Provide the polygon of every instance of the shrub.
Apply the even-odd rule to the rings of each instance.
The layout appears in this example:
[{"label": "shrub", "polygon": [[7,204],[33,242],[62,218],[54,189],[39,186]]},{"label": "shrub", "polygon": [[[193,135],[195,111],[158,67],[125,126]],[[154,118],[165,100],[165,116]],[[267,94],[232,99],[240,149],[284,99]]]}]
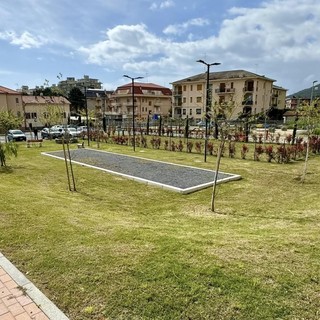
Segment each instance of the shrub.
[{"label": "shrub", "polygon": [[271,145],[267,146],[266,145],[264,152],[265,150],[265,152],[267,156],[267,161],[270,162],[274,159],[275,154],[274,153],[273,146]]},{"label": "shrub", "polygon": [[264,150],[262,146],[259,144],[255,146],[254,155],[254,160],[256,161],[260,161],[260,157],[262,153],[263,155]]},{"label": "shrub", "polygon": [[248,153],[249,149],[247,145],[245,144],[243,144],[241,150],[241,157],[242,159],[246,159],[246,154]]},{"label": "shrub", "polygon": [[235,142],[229,141],[229,156],[230,158],[234,158],[236,150],[235,146]]},{"label": "shrub", "polygon": [[179,140],[179,142],[176,147],[177,147],[177,150],[181,152],[183,151],[184,146],[182,140]]},{"label": "shrub", "polygon": [[169,149],[169,142],[170,141],[166,140],[164,142],[164,149],[168,151]]},{"label": "shrub", "polygon": [[190,154],[192,152],[193,146],[193,142],[189,141],[187,143],[187,150]]},{"label": "shrub", "polygon": [[202,143],[198,141],[195,143],[195,148],[198,153],[201,153],[202,147]]},{"label": "shrub", "polygon": [[211,155],[213,155],[214,147],[213,143],[212,142],[208,142],[207,145],[207,152]]}]

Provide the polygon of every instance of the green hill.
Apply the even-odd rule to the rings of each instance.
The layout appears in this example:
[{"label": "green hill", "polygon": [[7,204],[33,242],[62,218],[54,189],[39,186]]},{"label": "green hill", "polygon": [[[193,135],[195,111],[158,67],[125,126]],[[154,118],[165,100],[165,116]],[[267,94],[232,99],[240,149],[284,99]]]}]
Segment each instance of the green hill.
[{"label": "green hill", "polygon": [[[288,98],[296,97],[297,98],[305,98],[310,99],[312,91],[312,87],[305,89],[292,94],[287,97]],[[313,98],[320,98],[320,83],[319,85],[315,85],[313,91]]]}]

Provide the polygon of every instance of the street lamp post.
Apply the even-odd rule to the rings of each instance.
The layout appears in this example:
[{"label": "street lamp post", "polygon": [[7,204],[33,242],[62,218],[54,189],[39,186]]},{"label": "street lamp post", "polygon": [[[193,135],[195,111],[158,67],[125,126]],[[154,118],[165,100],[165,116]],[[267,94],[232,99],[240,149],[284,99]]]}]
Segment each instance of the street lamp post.
[{"label": "street lamp post", "polygon": [[132,97],[132,120],[133,138],[133,151],[135,151],[135,111],[134,94],[134,81],[138,79],[143,79],[143,77],[131,77],[127,75],[122,75],[125,77],[131,79],[132,85],[131,89]]},{"label": "street lamp post", "polygon": [[88,109],[87,96],[87,88],[85,85],[85,106],[86,116],[87,132],[87,143],[89,147],[90,145],[90,138],[89,121]]},{"label": "street lamp post", "polygon": [[310,102],[310,106],[311,104],[313,99],[314,87],[315,83],[319,82],[316,80],[314,81],[313,80],[312,86],[311,93]]},{"label": "street lamp post", "polygon": [[199,60],[195,61],[203,64],[207,66],[206,88],[206,101],[205,120],[205,141],[204,158],[204,162],[206,162],[207,152],[208,132],[208,119],[210,119],[210,115],[209,113],[211,110],[211,104],[210,93],[209,82],[210,66],[218,65],[222,64],[220,63],[214,62],[216,63],[206,63],[205,61],[201,60]]}]

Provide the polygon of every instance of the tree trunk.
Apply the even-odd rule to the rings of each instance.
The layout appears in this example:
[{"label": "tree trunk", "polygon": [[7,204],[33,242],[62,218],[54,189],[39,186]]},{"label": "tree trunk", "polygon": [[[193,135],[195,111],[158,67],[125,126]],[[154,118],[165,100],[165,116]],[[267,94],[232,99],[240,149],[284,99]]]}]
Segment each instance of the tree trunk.
[{"label": "tree trunk", "polygon": [[217,181],[219,170],[221,160],[222,152],[224,146],[225,140],[222,140],[220,143],[218,150],[217,158],[216,163],[216,168],[215,172],[213,188],[212,192],[211,205],[211,211],[214,212],[215,212],[215,201],[216,195]]},{"label": "tree trunk", "polygon": [[305,159],[303,171],[302,173],[301,182],[304,183],[307,171],[307,167],[309,154],[309,137],[308,135],[307,146],[307,147]]}]

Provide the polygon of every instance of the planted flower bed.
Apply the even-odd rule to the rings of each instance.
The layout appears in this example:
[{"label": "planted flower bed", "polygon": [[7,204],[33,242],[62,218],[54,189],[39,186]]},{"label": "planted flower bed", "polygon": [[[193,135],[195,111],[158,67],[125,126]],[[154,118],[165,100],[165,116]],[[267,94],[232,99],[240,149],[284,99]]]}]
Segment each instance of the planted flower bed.
[{"label": "planted flower bed", "polygon": [[[225,146],[222,151],[222,156],[241,159],[282,163],[286,163],[304,158],[306,154],[306,147],[307,143],[302,138],[298,138],[295,144],[292,144],[292,135],[287,135],[280,143],[280,136],[275,134],[269,134],[267,138],[267,142],[263,142],[263,135],[252,134],[252,142],[245,142],[245,136],[238,134],[228,136]],[[163,137],[159,136],[135,135],[135,144],[137,147],[146,148],[161,149],[174,152],[183,152],[204,154],[204,139],[190,139],[166,136]],[[106,134],[101,137],[101,141],[122,145],[133,145],[133,137],[126,135]],[[210,156],[216,156],[220,140],[209,139],[207,143],[207,154]],[[310,149],[313,154],[320,154],[320,140],[319,136],[311,136],[309,143]]]}]

